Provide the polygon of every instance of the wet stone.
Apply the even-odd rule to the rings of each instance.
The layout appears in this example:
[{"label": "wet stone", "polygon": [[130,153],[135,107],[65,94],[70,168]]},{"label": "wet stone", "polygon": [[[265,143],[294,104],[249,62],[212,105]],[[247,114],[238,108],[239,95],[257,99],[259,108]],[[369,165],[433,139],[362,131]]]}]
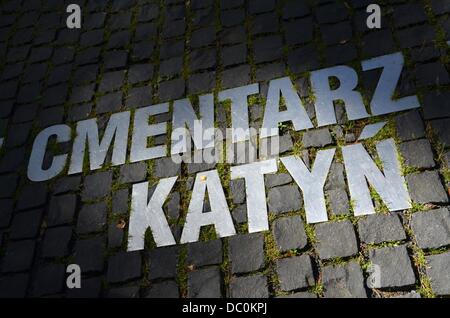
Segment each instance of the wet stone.
[{"label": "wet stone", "polygon": [[301,249],[305,247],[307,243],[307,237],[304,228],[303,222],[300,216],[293,216],[291,217],[284,217],[276,219],[273,223],[273,233],[277,246],[282,252],[295,249]]},{"label": "wet stone", "polygon": [[324,267],[323,273],[324,295],[327,298],[366,298],[367,296],[364,286],[364,279],[362,271],[359,265],[354,261],[344,265],[333,265]]},{"label": "wet stone", "polygon": [[371,250],[369,253],[369,258],[372,264],[379,266],[380,270],[382,274],[379,283],[375,279],[374,286],[376,288],[388,288],[409,286],[415,284],[416,280],[415,275],[413,271],[411,262],[406,247],[403,245],[393,247],[387,247]]},{"label": "wet stone", "polygon": [[340,222],[333,222],[317,224],[315,227],[315,232],[317,241],[316,248],[320,258],[323,259],[327,259],[339,257],[347,257],[356,254],[358,250],[356,238],[352,223],[349,221],[342,221]]},{"label": "wet stone", "polygon": [[280,283],[280,288],[284,291],[288,291],[311,286],[315,283],[312,266],[311,259],[309,255],[304,255],[300,256],[296,256],[277,260],[276,268],[278,276]]},{"label": "wet stone", "polygon": [[259,274],[257,275],[248,276],[240,277],[233,277],[230,284],[230,298],[268,298],[269,296],[267,281],[267,278],[264,276]]},{"label": "wet stone", "polygon": [[258,233],[247,234],[230,237],[229,242],[229,247],[231,266],[231,273],[243,273],[255,271],[261,269],[264,265],[264,238],[262,234]]},{"label": "wet stone", "polygon": [[396,241],[400,241],[406,239],[405,232],[398,214],[394,213],[390,213],[386,215],[384,214],[377,214],[369,215],[359,221],[358,224],[359,235],[362,242],[369,244],[373,243],[378,244],[384,242]]},{"label": "wet stone", "polygon": [[411,198],[414,202],[425,204],[426,203],[444,203],[448,202],[447,192],[444,189],[437,171],[424,171],[426,172],[414,173],[406,176],[406,180]]},{"label": "wet stone", "polygon": [[425,212],[418,212],[413,214],[412,217],[411,226],[417,241],[418,246],[423,249],[430,248],[438,248],[442,246],[450,245],[450,211],[446,208],[439,209]]},{"label": "wet stone", "polygon": [[188,273],[188,298],[217,298],[221,297],[221,280],[220,271],[219,267],[211,267],[204,269],[196,270]]}]

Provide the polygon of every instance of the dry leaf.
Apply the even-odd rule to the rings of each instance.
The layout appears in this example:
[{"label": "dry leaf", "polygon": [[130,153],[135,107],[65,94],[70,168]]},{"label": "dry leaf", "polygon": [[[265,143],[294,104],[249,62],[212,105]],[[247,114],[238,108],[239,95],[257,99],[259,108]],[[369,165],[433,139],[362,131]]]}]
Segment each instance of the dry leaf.
[{"label": "dry leaf", "polygon": [[126,223],[122,218],[116,225],[117,228],[120,229],[124,229],[126,225]]},{"label": "dry leaf", "polygon": [[200,176],[200,180],[202,181],[206,181],[207,177],[205,176]]}]

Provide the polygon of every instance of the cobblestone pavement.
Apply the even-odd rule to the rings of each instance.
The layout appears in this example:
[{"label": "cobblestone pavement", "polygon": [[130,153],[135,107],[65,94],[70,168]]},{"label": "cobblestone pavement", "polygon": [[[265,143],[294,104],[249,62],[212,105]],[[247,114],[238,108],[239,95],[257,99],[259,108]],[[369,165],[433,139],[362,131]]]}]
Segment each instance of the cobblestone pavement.
[{"label": "cobblestone pavement", "polygon": [[[324,0],[308,1],[286,0],[127,0],[107,1],[15,0],[1,2],[0,33],[0,135],[4,140],[0,153],[0,297],[393,297],[429,297],[450,295],[450,214],[449,210],[450,166],[450,79],[449,74],[450,2],[446,0],[382,1],[382,29],[369,31],[366,26],[366,6],[376,0]],[[397,92],[398,96],[418,94],[421,109],[389,115],[386,136],[394,137],[403,158],[403,171],[413,203],[413,209],[389,214],[374,196],[378,214],[362,217],[353,217],[342,162],[336,158],[325,186],[330,222],[306,225],[301,191],[286,171],[265,178],[271,231],[247,234],[244,184],[233,181],[225,190],[238,232],[236,236],[218,239],[213,231],[202,231],[202,242],[154,249],[149,241],[144,251],[126,252],[131,184],[146,180],[154,182],[163,177],[181,175],[165,207],[174,235],[179,238],[187,207],[187,201],[195,172],[212,169],[211,165],[175,164],[166,158],[114,167],[69,176],[65,173],[47,182],[30,183],[25,172],[34,138],[43,128],[60,123],[73,123],[88,118],[98,118],[102,128],[113,112],[259,82],[264,97],[269,79],[290,75],[308,108],[312,106],[308,77],[310,71],[338,64],[350,65],[359,71],[361,92],[370,97],[378,80],[378,73],[360,71],[360,60],[400,51],[405,55],[405,66]],[[339,125],[302,133],[283,128],[282,149],[286,155],[300,150],[305,158],[313,156],[319,148],[339,145],[344,137],[351,142],[355,126],[340,115]],[[66,29],[67,3],[80,3],[83,15],[81,30]],[[66,265],[80,264],[82,272],[82,289],[67,289],[66,284]],[[262,97],[250,101],[250,119],[255,127],[262,123]],[[378,264],[382,274],[380,281],[371,289],[366,281],[371,273],[371,264]],[[162,136],[152,142],[163,145],[170,137]],[[172,117],[166,114],[155,118],[155,123]]]}]

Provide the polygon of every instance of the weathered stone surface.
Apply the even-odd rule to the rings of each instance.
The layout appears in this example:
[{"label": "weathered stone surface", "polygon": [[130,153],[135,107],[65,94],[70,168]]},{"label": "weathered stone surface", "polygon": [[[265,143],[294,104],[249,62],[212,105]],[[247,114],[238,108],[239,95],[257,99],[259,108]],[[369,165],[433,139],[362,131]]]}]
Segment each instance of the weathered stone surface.
[{"label": "weathered stone surface", "polygon": [[444,203],[448,202],[448,197],[445,191],[440,179],[437,171],[424,171],[426,172],[414,173],[406,176],[406,180],[411,198],[414,202],[421,203]]},{"label": "weathered stone surface", "polygon": [[104,202],[92,204],[86,204],[81,208],[78,219],[77,226],[77,233],[82,234],[86,234],[96,232],[98,232],[102,230],[106,223],[107,213],[107,208]]},{"label": "weathered stone surface", "polygon": [[394,213],[387,214],[389,215],[381,214],[377,214],[369,215],[365,217],[358,222],[358,228],[359,232],[360,240],[365,243],[371,243],[378,244],[383,242],[396,241],[400,241],[406,239],[405,232],[398,214]]},{"label": "weathered stone surface", "polygon": [[220,271],[218,267],[211,267],[206,269],[196,270],[188,273],[188,298],[217,298],[221,297],[221,284]]},{"label": "weathered stone surface", "polygon": [[67,195],[57,196],[53,196],[50,201],[49,213],[47,219],[47,224],[50,226],[65,224],[72,222],[75,214],[76,206],[76,195],[68,194]]},{"label": "weathered stone surface", "polygon": [[162,278],[171,278],[176,277],[177,273],[177,268],[179,252],[179,247],[177,246],[171,247],[157,248],[149,252],[148,256],[149,268],[149,272],[148,277],[150,280]]},{"label": "weathered stone surface", "polygon": [[280,213],[300,210],[303,204],[299,189],[296,185],[287,185],[285,186],[275,187],[270,189],[268,192],[268,206],[269,212]]},{"label": "weathered stone surface", "polygon": [[350,212],[350,206],[348,198],[347,193],[343,188],[338,188],[334,189],[331,189],[325,192],[328,199],[329,203],[330,210],[333,215],[342,215],[349,214]]},{"label": "weathered stone surface", "polygon": [[84,187],[82,193],[82,197],[83,201],[90,201],[99,199],[103,198],[108,195],[111,189],[112,179],[112,171],[107,171],[105,172],[101,172],[91,175],[87,176],[84,181]]},{"label": "weathered stone surface", "polygon": [[25,298],[27,291],[28,284],[29,280],[29,274],[22,273],[9,276],[3,276],[0,280],[0,298]]},{"label": "weathered stone surface", "polygon": [[24,241],[10,242],[8,245],[5,254],[3,258],[2,267],[2,272],[17,272],[27,270],[29,270],[32,264],[33,259],[35,250],[35,241],[31,240],[22,240]]},{"label": "weathered stone surface", "polygon": [[450,120],[448,119],[444,119],[440,120],[435,120],[431,122],[431,126],[433,131],[440,143],[441,143],[446,147],[450,146],[450,129],[449,124],[450,126]]},{"label": "weathered stone surface", "polygon": [[431,168],[435,166],[431,145],[429,141],[425,139],[418,140],[407,142],[400,144],[400,151],[405,161],[405,165],[418,168]]},{"label": "weathered stone surface", "polygon": [[262,275],[254,275],[250,276],[238,277],[233,277],[230,284],[230,298],[268,298],[269,296],[268,288],[267,283],[267,278]]},{"label": "weathered stone surface", "polygon": [[354,260],[344,265],[333,265],[324,267],[322,277],[325,291],[323,295],[327,298],[366,298],[367,296],[364,286],[364,279],[362,271],[359,265]]},{"label": "weathered stone surface", "polygon": [[303,135],[302,143],[305,148],[314,147],[323,147],[332,143],[331,135],[328,129],[329,128],[323,128],[321,129],[317,129],[305,132]]},{"label": "weathered stone surface", "polygon": [[301,249],[305,247],[307,243],[307,239],[306,234],[304,228],[303,222],[300,216],[293,216],[291,217],[284,217],[276,219],[273,223],[273,235],[278,248],[282,251],[286,251],[294,249]]},{"label": "weathered stone surface", "polygon": [[411,262],[406,247],[403,245],[393,247],[387,247],[371,250],[369,253],[369,258],[372,264],[373,265],[378,265],[381,275],[379,282],[375,281],[373,286],[376,288],[382,288],[401,287],[414,285],[416,281],[415,275],[413,271]]},{"label": "weathered stone surface", "polygon": [[411,226],[417,241],[418,246],[421,248],[436,248],[447,245],[450,245],[450,211],[446,208],[439,209],[425,212],[420,212],[412,214]]},{"label": "weathered stone surface", "polygon": [[188,245],[187,262],[190,265],[194,265],[195,267],[199,267],[208,265],[221,264],[222,262],[222,244],[221,240],[214,240],[212,241],[203,242],[199,242],[193,243]]},{"label": "weathered stone surface", "polygon": [[306,255],[296,256],[277,260],[277,272],[280,283],[280,288],[284,291],[288,291],[311,286],[315,284],[312,265],[311,261],[310,256]]},{"label": "weathered stone surface", "polygon": [[78,240],[75,245],[74,258],[75,256],[75,263],[79,265],[83,272],[83,273],[96,272],[101,272],[104,267],[105,238],[100,236],[101,237],[96,237],[82,240]]},{"label": "weathered stone surface", "polygon": [[324,189],[325,191],[333,189],[342,188],[346,189],[344,188],[346,187],[344,175],[344,167],[342,163],[334,162],[333,162],[330,168],[330,170],[325,183]]},{"label": "weathered stone surface", "polygon": [[154,172],[154,177],[159,178],[167,177],[176,176],[180,174],[181,166],[180,164],[174,163],[170,157],[165,158],[155,159]]},{"label": "weathered stone surface", "polygon": [[426,257],[428,266],[426,270],[427,274],[430,279],[433,292],[437,295],[450,295],[450,273],[448,270],[448,264],[450,264],[450,253],[449,252],[436,255],[431,255]]},{"label": "weathered stone surface", "polygon": [[425,134],[423,122],[418,111],[414,110],[415,111],[410,111],[406,113],[396,116],[395,121],[396,123],[397,133],[400,139],[400,140],[404,141],[421,138],[425,136]]},{"label": "weathered stone surface", "polygon": [[102,281],[100,277],[94,277],[92,278],[82,278],[81,281],[81,288],[77,288],[69,289],[66,294],[68,298],[99,298],[101,293],[101,291]]},{"label": "weathered stone surface", "polygon": [[56,294],[62,291],[64,286],[65,280],[65,266],[61,264],[44,264],[39,266],[32,284],[32,296],[36,297]]},{"label": "weathered stone surface", "polygon": [[141,162],[137,163],[124,165],[120,168],[120,175],[119,182],[124,183],[134,183],[142,181],[144,181],[146,177],[147,173],[147,167],[145,163],[146,162]]},{"label": "weathered stone surface", "polygon": [[280,173],[278,174],[269,174],[265,175],[265,183],[266,187],[270,188],[287,184],[292,182],[293,180],[289,173]]},{"label": "weathered stone surface", "polygon": [[328,259],[338,257],[347,257],[356,254],[358,251],[356,238],[353,226],[350,221],[343,221],[337,222],[322,223],[315,225],[315,233],[317,241],[316,248],[321,259]]},{"label": "weathered stone surface", "polygon": [[72,237],[73,231],[72,226],[64,226],[62,227],[50,228],[46,230],[43,241],[42,245],[42,249],[41,253],[42,257],[62,257],[66,256],[69,252],[69,245]]},{"label": "weathered stone surface", "polygon": [[243,273],[255,271],[261,269],[264,265],[264,252],[263,248],[264,242],[264,238],[262,234],[258,233],[253,234],[237,235],[229,238],[229,255],[231,263],[231,273]]},{"label": "weathered stone surface", "polygon": [[142,265],[140,252],[139,251],[135,252],[120,252],[110,257],[108,261],[108,265],[107,276],[108,282],[113,283],[126,282],[126,281],[139,278],[141,275]]},{"label": "weathered stone surface", "polygon": [[42,210],[34,210],[15,214],[15,215],[12,221],[11,228],[10,239],[24,239],[35,238],[39,233],[43,212]]},{"label": "weathered stone surface", "polygon": [[155,283],[150,286],[149,290],[145,293],[145,297],[148,298],[179,298],[179,294],[178,287],[175,281],[171,280],[167,281],[164,281],[160,283]]}]

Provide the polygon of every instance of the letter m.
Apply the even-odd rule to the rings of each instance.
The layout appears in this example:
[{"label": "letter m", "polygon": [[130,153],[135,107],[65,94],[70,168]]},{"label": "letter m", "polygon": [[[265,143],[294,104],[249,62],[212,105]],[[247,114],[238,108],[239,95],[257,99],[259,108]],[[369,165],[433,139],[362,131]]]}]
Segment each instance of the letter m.
[{"label": "letter m", "polygon": [[82,172],[83,165],[85,157],[86,143],[88,143],[90,170],[95,170],[101,168],[105,160],[114,137],[114,142],[112,154],[112,165],[120,165],[125,163],[127,149],[128,135],[130,116],[130,112],[120,112],[122,113],[112,114],[110,118],[100,143],[99,138],[99,133],[96,119],[90,119],[78,122],[76,130],[76,135],[73,146],[70,166],[68,174],[73,174]]}]

